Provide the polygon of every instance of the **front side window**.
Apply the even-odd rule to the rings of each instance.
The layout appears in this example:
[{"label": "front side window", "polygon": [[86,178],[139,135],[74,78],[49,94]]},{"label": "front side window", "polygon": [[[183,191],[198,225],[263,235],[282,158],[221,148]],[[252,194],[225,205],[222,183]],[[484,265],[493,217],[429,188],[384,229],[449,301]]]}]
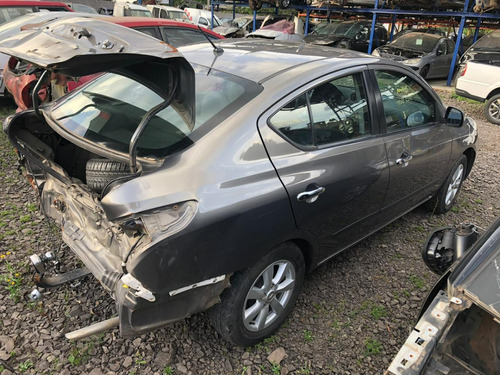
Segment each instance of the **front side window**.
[{"label": "front side window", "polygon": [[327,82],[313,88],[306,93],[293,100],[286,105],[270,119],[271,125],[288,139],[301,146],[320,146],[360,138],[371,134],[368,105],[363,80],[361,72]]},{"label": "front side window", "polygon": [[377,81],[382,97],[384,116],[388,133],[420,126],[434,124],[436,119],[436,103],[430,93],[414,80],[403,73],[392,71],[375,71]]},{"label": "front side window", "polygon": [[438,56],[441,55],[446,55],[447,53],[447,46],[445,42],[446,41],[443,41],[439,43],[437,51]]},{"label": "front side window", "polygon": [[10,21],[14,19],[33,12],[33,9],[30,5],[30,7],[24,7],[21,6],[17,7],[4,7],[0,8],[0,24],[2,24]]},{"label": "front side window", "polygon": [[[108,73],[100,76],[86,85],[59,99],[52,108],[49,115],[56,124],[74,135],[118,152],[127,153],[131,138],[144,115],[163,100],[157,93],[141,82],[115,73]],[[149,122],[138,143],[138,156],[153,159],[161,158],[184,148],[192,143],[192,134],[205,127],[215,126],[236,111],[260,92],[260,86],[252,82],[230,75],[212,71],[209,75],[207,68],[195,66],[196,78],[196,120],[194,128],[190,129],[173,106],[168,107],[160,112]]]}]

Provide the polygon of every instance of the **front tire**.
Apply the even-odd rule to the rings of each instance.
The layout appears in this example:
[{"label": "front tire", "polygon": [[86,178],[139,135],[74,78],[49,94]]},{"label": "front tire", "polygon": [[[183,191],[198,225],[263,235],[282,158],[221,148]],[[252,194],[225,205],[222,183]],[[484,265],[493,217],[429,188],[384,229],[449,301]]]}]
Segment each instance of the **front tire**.
[{"label": "front tire", "polygon": [[274,333],[286,319],[294,305],[304,280],[305,270],[305,262],[301,251],[295,244],[287,242],[277,247],[251,267],[235,273],[231,279],[231,286],[225,290],[221,297],[221,302],[213,307],[209,312],[212,324],[222,337],[233,344],[241,346],[251,346]]},{"label": "front tire", "polygon": [[461,155],[453,167],[443,184],[435,195],[428,203],[428,208],[436,214],[443,214],[450,210],[456,200],[459,191],[465,178],[467,169],[467,159],[465,155]]},{"label": "front tire", "polygon": [[492,124],[500,125],[500,94],[495,94],[497,95],[492,96],[487,102],[484,108],[484,112],[485,116],[489,122],[494,123]]}]

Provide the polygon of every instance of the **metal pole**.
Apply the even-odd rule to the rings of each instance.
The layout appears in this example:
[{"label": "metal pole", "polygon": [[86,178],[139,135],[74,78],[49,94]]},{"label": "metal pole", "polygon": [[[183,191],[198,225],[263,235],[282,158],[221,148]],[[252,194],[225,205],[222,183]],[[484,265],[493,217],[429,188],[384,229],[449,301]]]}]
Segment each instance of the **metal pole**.
[{"label": "metal pole", "polygon": [[[462,40],[462,35],[466,19],[464,14],[461,17],[460,25],[458,33],[452,60],[450,67],[450,68],[446,85],[451,87],[451,84],[453,77],[456,62],[459,50],[460,45]],[[465,0],[464,9],[464,13],[466,12],[468,8],[469,0]]]},{"label": "metal pole", "polygon": [[397,16],[395,13],[392,18],[392,22],[390,34],[389,41],[392,42],[393,40],[395,25],[397,17]]},{"label": "metal pole", "polygon": [[311,9],[307,9],[306,12],[306,18],[305,27],[304,36],[307,36],[309,27],[310,10]]},{"label": "metal pole", "polygon": [[235,12],[236,4],[233,0],[233,21],[235,18]]},{"label": "metal pole", "polygon": [[[370,33],[370,37],[368,50],[368,54],[371,54],[373,46],[373,39],[375,30],[375,26],[376,22],[377,14],[375,11],[373,14],[371,28]],[[376,0],[375,3],[375,10],[378,9],[379,0]]]},{"label": "metal pole", "polygon": [[211,22],[210,29],[213,30],[214,20],[214,5],[215,4],[211,3]]},{"label": "metal pole", "polygon": [[476,27],[473,39],[473,43],[475,43],[477,41],[479,34],[480,27],[481,23],[481,18],[478,18],[477,21]]},{"label": "metal pole", "polygon": [[253,31],[257,30],[256,29],[256,15],[257,13],[254,9],[253,14]]}]

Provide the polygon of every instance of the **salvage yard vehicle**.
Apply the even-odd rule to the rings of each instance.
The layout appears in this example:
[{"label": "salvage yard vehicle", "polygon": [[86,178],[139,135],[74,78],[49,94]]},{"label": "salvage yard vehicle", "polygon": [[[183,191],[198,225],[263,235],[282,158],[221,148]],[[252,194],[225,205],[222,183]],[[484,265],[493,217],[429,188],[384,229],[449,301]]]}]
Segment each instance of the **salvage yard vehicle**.
[{"label": "salvage yard vehicle", "polygon": [[500,125],[500,63],[494,65],[477,62],[475,60],[467,62],[456,81],[456,93],[461,96],[482,102],[486,102],[484,108],[484,113],[487,120],[493,124]]},{"label": "salvage yard vehicle", "polygon": [[479,238],[478,233],[480,229],[474,225],[466,223],[453,227],[441,228],[433,232],[423,247],[423,256],[426,263],[432,271],[442,276],[428,296],[420,314],[420,319],[391,364],[386,374],[395,375],[442,374],[474,374],[495,375],[500,373],[500,299],[499,295],[500,281],[500,217]]},{"label": "salvage yard vehicle", "polygon": [[5,119],[4,129],[15,148],[39,197],[41,210],[62,229],[62,239],[87,267],[56,276],[46,273],[47,257],[31,256],[39,286],[50,287],[92,273],[115,300],[118,317],[66,334],[75,339],[118,325],[123,336],[142,334],[209,308],[212,323],[221,336],[237,345],[251,346],[276,331],[292,310],[306,273],[424,202],[437,214],[450,210],[475,161],[476,123],[454,107],[445,108],[436,93],[413,71],[395,63],[352,51],[265,40],[218,41],[175,48],[138,32],[97,19],[63,19],[39,30],[28,30],[0,42],[0,51],[32,64],[44,72],[37,83],[41,85],[53,72],[73,77],[106,72],[53,102],[20,112]]},{"label": "salvage yard vehicle", "polygon": [[439,78],[448,76],[452,62],[455,45],[453,41],[440,35],[426,33],[412,32],[401,36],[389,44],[378,48],[371,54],[400,62],[417,71],[423,78]]},{"label": "salvage yard vehicle", "polygon": [[[362,52],[368,52],[371,28],[371,21],[360,20],[362,21],[355,21],[333,22],[325,26],[316,27],[313,31],[304,38],[305,42],[317,45],[350,49]],[[373,42],[374,48],[387,44],[387,31],[382,25],[376,24]]]}]

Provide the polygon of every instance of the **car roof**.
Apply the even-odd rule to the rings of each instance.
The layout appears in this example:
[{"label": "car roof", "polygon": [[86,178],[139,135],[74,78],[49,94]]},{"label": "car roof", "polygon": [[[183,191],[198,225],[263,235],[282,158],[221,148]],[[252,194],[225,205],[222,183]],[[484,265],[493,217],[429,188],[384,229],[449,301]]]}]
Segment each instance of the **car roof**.
[{"label": "car roof", "polygon": [[16,1],[8,0],[0,0],[0,7],[9,6],[51,6],[60,7],[62,6],[66,8],[70,9],[67,5],[61,2],[52,1],[48,1],[26,0],[14,0]]},{"label": "car roof", "polygon": [[444,36],[437,34],[422,32],[409,32],[405,34],[398,38],[415,38],[416,36],[420,36],[432,39],[432,38],[437,40],[438,39],[444,38],[447,39]]},{"label": "car roof", "polygon": [[213,48],[208,44],[198,44],[179,47],[179,51],[184,55],[189,62],[219,70],[256,82],[260,83],[296,67],[327,59],[332,63],[337,64],[339,68],[353,66],[353,59],[358,59],[364,63],[381,61],[369,55],[351,50],[317,46],[304,43],[294,43],[271,40],[225,39],[227,40],[216,42],[217,47],[221,47],[224,52],[218,56],[214,56]]}]

